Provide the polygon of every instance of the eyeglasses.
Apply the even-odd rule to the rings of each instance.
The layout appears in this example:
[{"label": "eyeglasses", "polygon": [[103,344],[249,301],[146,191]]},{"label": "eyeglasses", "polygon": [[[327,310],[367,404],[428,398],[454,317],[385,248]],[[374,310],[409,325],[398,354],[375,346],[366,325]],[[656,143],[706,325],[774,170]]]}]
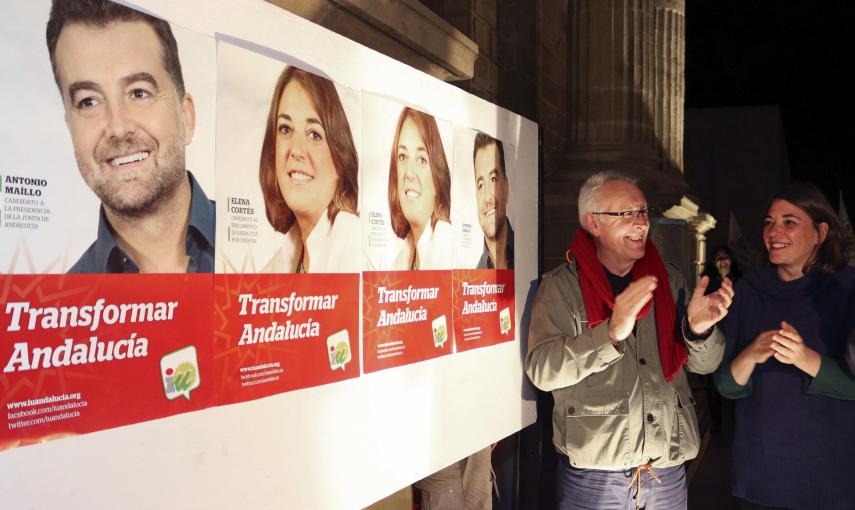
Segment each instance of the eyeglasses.
[{"label": "eyeglasses", "polygon": [[602,212],[593,212],[590,214],[608,216],[618,218],[623,221],[630,221],[634,219],[642,219],[646,220],[649,219],[650,208],[645,207],[640,209],[634,209],[611,212],[606,211]]}]

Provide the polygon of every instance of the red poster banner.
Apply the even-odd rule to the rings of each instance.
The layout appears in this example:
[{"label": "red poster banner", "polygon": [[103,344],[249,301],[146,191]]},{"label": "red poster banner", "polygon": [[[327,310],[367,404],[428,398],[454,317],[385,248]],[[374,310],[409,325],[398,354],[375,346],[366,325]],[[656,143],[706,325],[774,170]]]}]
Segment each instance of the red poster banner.
[{"label": "red poster banner", "polygon": [[454,285],[454,322],[455,344],[457,352],[514,340],[515,336],[515,305],[514,274],[513,270],[474,269],[470,270],[457,270],[453,271]]},{"label": "red poster banner", "polygon": [[155,419],[208,407],[212,403],[214,375],[212,371],[211,329],[212,321],[212,274],[88,275],[0,275],[0,384],[4,417],[0,421],[0,450]]},{"label": "red poster banner", "polygon": [[217,377],[216,400],[218,405],[250,400],[298,389],[327,384],[359,376],[359,274],[232,274],[215,276],[215,319],[214,364]]},{"label": "red poster banner", "polygon": [[363,323],[364,369],[367,373],[435,358],[452,352],[451,331],[451,296],[452,276],[450,270],[363,272]]}]

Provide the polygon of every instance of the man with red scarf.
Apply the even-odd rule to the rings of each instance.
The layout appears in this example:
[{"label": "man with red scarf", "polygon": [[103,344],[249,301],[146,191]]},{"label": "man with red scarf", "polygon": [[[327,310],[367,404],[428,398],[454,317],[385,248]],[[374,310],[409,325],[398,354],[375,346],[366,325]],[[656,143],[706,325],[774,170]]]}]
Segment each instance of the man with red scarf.
[{"label": "man with red scarf", "polygon": [[545,274],[533,304],[525,371],[537,387],[554,395],[553,442],[560,455],[556,482],[560,509],[686,509],[687,501],[684,462],[696,456],[700,442],[693,397],[683,368],[698,373],[713,373],[722,359],[725,339],[714,325],[725,316],[733,298],[733,286],[727,278],[717,292],[703,296],[709,281],[705,276],[690,296],[678,268],[664,263],[647,236],[649,229],[647,201],[633,178],[613,172],[601,172],[590,177],[580,190],[579,215],[581,226],[572,242],[565,264]]}]

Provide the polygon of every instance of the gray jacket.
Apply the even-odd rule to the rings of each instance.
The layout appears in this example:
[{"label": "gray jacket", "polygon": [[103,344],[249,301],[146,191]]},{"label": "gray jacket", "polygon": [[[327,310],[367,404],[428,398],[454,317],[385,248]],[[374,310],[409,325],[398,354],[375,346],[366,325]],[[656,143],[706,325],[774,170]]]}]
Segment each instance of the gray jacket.
[{"label": "gray jacket", "polygon": [[[693,398],[684,370],[680,370],[670,384],[665,380],[659,357],[654,308],[637,324],[634,332],[617,349],[608,337],[608,320],[589,330],[575,261],[555,269],[544,275],[533,305],[525,370],[535,386],[554,395],[553,442],[558,451],[568,456],[574,467],[611,470],[627,469],[649,462],[656,467],[668,467],[678,465],[696,456],[700,442]],[[690,358],[685,369],[698,373],[711,373],[718,367],[724,352],[724,336],[715,328],[707,340],[693,341],[684,339]],[[676,267],[666,263],[670,285],[677,309],[677,327],[685,332],[684,313],[689,298],[682,275]]]}]

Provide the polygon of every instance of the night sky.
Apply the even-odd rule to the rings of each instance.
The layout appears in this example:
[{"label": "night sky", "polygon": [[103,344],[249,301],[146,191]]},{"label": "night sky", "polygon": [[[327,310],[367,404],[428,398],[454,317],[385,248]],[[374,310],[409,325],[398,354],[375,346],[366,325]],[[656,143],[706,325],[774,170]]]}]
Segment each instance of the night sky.
[{"label": "night sky", "polygon": [[851,76],[855,70],[855,3],[846,1],[688,0],[686,4],[686,107],[778,105],[781,110],[792,179],[813,182],[823,190],[836,208],[838,200],[838,190],[842,188],[850,220],[855,212],[855,181],[851,173],[855,166],[855,80]]}]

